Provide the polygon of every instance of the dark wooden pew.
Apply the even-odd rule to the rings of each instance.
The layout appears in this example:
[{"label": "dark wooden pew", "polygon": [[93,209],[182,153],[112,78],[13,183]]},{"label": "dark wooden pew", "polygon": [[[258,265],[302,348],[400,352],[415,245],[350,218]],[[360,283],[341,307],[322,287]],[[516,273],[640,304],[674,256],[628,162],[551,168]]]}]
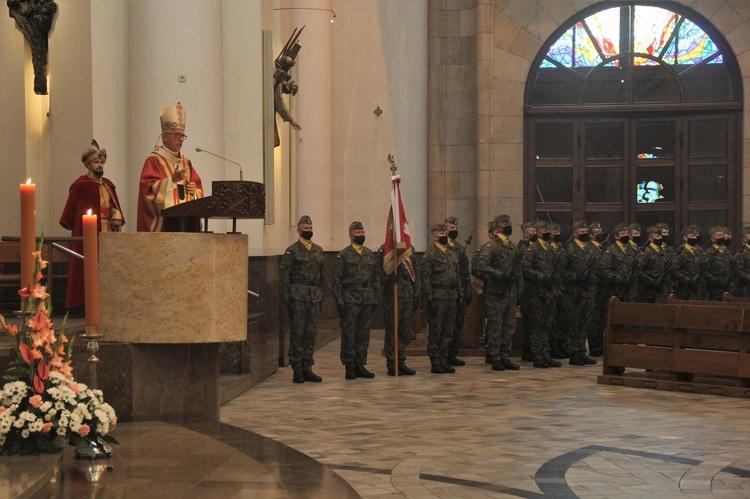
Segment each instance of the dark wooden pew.
[{"label": "dark wooden pew", "polygon": [[666,304],[625,303],[614,297],[610,300],[605,342],[603,374],[598,377],[598,383],[605,384],[742,397],[750,397],[750,304],[745,305],[741,302],[708,302],[676,301]]}]

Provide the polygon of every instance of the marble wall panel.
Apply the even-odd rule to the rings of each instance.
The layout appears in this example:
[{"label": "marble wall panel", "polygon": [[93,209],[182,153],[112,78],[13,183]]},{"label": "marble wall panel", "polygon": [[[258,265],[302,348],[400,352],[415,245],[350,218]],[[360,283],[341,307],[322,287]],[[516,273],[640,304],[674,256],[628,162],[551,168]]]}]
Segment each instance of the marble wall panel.
[{"label": "marble wall panel", "polygon": [[476,56],[476,49],[474,37],[457,37],[453,38],[445,38],[445,53],[444,64],[468,64],[474,61]]},{"label": "marble wall panel", "polygon": [[522,27],[517,23],[502,13],[496,11],[494,18],[494,43],[497,48],[509,50],[511,47]]},{"label": "marble wall panel", "polygon": [[542,40],[537,38],[526,30],[520,30],[510,48],[510,52],[530,61],[533,59],[541,48]]},{"label": "marble wall panel", "polygon": [[734,8],[734,7],[726,3],[721,6],[710,20],[714,26],[724,33],[730,32],[742,24],[743,20]]}]

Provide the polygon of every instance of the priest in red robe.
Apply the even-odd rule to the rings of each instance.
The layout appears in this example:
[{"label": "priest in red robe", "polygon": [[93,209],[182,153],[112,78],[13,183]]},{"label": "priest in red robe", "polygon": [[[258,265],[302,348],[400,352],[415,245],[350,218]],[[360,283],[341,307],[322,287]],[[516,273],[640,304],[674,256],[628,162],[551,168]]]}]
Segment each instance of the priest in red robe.
[{"label": "priest in red robe", "polygon": [[[189,158],[180,151],[187,137],[185,133],[186,113],[182,103],[178,102],[170,107],[164,107],[160,113],[162,145],[149,155],[144,164],[141,175],[139,189],[137,230],[144,232],[169,232],[180,231],[178,219],[163,218],[161,214],[162,210],[179,204],[203,197],[203,190],[201,178],[193,167]],[[196,232],[200,230],[200,220],[196,219],[188,224],[187,231]]]},{"label": "priest in red robe", "polygon": [[[125,223],[114,185],[109,179],[103,177],[103,169],[107,156],[106,150],[100,148],[94,139],[91,147],[82,154],[82,161],[87,170],[86,174],[76,179],[70,187],[67,201],[60,219],[61,226],[71,231],[71,236],[80,238],[83,234],[82,215],[86,214],[88,210],[97,215],[100,223],[98,228],[100,232],[118,232]],[[75,257],[71,257],[69,265],[66,301],[66,309],[82,309],[85,303],[84,296],[84,268],[83,261]],[[83,255],[83,246],[82,242],[71,243],[71,250]]]}]

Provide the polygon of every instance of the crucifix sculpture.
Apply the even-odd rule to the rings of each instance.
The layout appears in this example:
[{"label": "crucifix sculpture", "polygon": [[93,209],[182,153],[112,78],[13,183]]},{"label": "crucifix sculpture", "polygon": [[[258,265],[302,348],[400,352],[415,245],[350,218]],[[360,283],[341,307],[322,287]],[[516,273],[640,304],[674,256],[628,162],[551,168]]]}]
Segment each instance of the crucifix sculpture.
[{"label": "crucifix sculpture", "polygon": [[32,55],[32,63],[34,71],[34,92],[39,95],[48,95],[46,72],[48,56],[48,43],[49,33],[58,7],[54,0],[7,0],[7,5],[9,9],[9,16],[15,20],[16,26],[23,34],[31,49]]}]

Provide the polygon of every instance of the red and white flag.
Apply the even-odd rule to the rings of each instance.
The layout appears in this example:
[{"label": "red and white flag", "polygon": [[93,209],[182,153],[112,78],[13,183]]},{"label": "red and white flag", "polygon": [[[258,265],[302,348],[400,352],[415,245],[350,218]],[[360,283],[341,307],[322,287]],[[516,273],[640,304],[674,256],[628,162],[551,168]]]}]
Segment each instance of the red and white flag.
[{"label": "red and white flag", "polygon": [[[391,197],[391,205],[388,217],[384,249],[384,258],[383,263],[384,271],[389,275],[393,273],[397,266],[403,263],[409,273],[412,280],[416,280],[415,273],[409,258],[413,252],[408,224],[401,197],[400,187],[401,177],[397,175],[391,177],[392,182]],[[394,256],[398,255],[397,264]]]}]

